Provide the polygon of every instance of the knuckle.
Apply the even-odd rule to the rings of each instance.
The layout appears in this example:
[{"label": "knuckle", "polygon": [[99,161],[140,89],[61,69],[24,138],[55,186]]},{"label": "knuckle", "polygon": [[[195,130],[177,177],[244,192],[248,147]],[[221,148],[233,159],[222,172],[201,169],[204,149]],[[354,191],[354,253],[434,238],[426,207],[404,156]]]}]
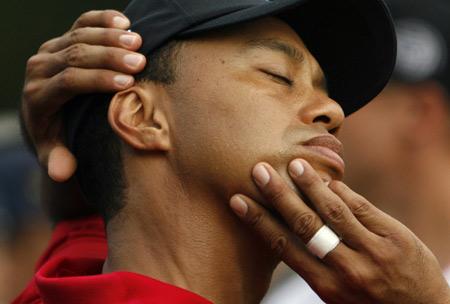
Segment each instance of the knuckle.
[{"label": "knuckle", "polygon": [[344,279],[346,283],[346,285],[351,286],[352,289],[360,290],[364,289],[369,295],[372,291],[377,289],[383,279],[383,277],[378,270],[374,269],[372,270],[361,268],[358,269],[354,267],[347,267],[343,272]]},{"label": "knuckle", "polygon": [[260,227],[262,225],[264,216],[262,212],[257,212],[251,216],[250,217],[248,221],[251,227],[256,228]]},{"label": "knuckle", "polygon": [[60,88],[65,90],[69,89],[72,85],[75,77],[75,69],[69,67],[62,71],[59,75],[59,79],[58,83]]},{"label": "knuckle", "polygon": [[315,234],[316,230],[316,219],[314,215],[314,214],[307,212],[305,213],[301,213],[294,215],[293,220],[293,232],[297,235],[304,238],[305,240],[309,240]]},{"label": "knuckle", "polygon": [[317,181],[312,174],[307,174],[309,173],[303,175],[305,176],[300,180],[302,187],[308,188],[314,186],[314,185]]},{"label": "knuckle", "polygon": [[78,29],[80,28],[73,30],[68,33],[68,40],[69,40],[71,44],[75,44],[80,42],[80,37],[82,34],[82,29]]},{"label": "knuckle", "polygon": [[345,277],[345,281],[352,286],[361,287],[367,286],[365,284],[369,281],[363,273],[354,267],[346,267],[343,272],[343,274]]},{"label": "knuckle", "polygon": [[105,43],[109,44],[110,45],[114,45],[115,42],[119,40],[118,39],[117,31],[116,31],[112,29],[101,29],[101,34],[100,34]]},{"label": "knuckle", "polygon": [[91,72],[93,73],[92,75],[93,81],[96,87],[99,88],[109,88],[110,86],[112,87],[114,86],[113,81],[113,77],[111,73],[101,71],[99,72]]},{"label": "knuckle", "polygon": [[37,95],[36,94],[39,90],[39,85],[36,83],[31,81],[31,82],[26,83],[23,89],[23,98],[24,102],[31,102],[33,97],[33,96]]},{"label": "knuckle", "polygon": [[84,19],[89,18],[89,17],[92,13],[93,12],[95,11],[91,10],[89,11],[83,12],[77,20],[78,21]]},{"label": "knuckle", "polygon": [[27,60],[27,65],[34,65],[39,62],[39,60],[40,56],[36,54],[32,56]]},{"label": "knuckle", "polygon": [[362,217],[368,215],[370,211],[371,207],[370,203],[368,201],[360,199],[357,199],[351,206],[351,210],[354,215]]},{"label": "knuckle", "polygon": [[372,251],[372,257],[376,264],[380,266],[381,267],[385,267],[388,265],[392,265],[392,264],[397,262],[400,257],[401,259],[401,257],[403,250],[399,250],[389,244],[378,244],[377,249]]},{"label": "knuckle", "polygon": [[390,265],[396,261],[397,259],[396,254],[394,254],[391,252],[386,252],[386,251],[382,253],[378,253],[374,255],[375,260],[377,264],[381,266],[382,264],[385,268],[388,265]]},{"label": "knuckle", "polygon": [[36,54],[37,55],[34,55],[28,59],[26,64],[27,70],[28,71],[34,70],[36,67],[40,65],[42,61],[41,56]]},{"label": "knuckle", "polygon": [[341,205],[336,203],[330,203],[326,205],[325,204],[325,209],[324,214],[327,219],[333,222],[338,223],[345,221],[345,210],[344,206]]},{"label": "knuckle", "polygon": [[103,49],[98,57],[101,64],[105,64],[109,61],[119,63],[119,62],[122,63],[123,54],[121,57],[122,51],[123,50],[109,47],[107,47]]},{"label": "knuckle", "polygon": [[48,50],[50,45],[50,41],[48,41],[44,42],[40,47],[39,46],[38,53],[44,52]]},{"label": "knuckle", "polygon": [[284,255],[285,254],[288,243],[288,241],[286,237],[282,235],[274,235],[270,240],[270,247],[275,254],[280,258],[282,258]]},{"label": "knuckle", "polygon": [[85,12],[83,13],[82,13],[78,19],[74,22],[74,26],[77,27],[82,27],[85,22],[85,20],[89,18],[89,12]]},{"label": "knuckle", "polygon": [[280,204],[280,202],[284,201],[286,197],[287,190],[285,186],[281,183],[274,183],[268,187],[268,195],[270,200],[275,206]]},{"label": "knuckle", "polygon": [[110,73],[106,72],[99,72],[97,76],[98,81],[97,85],[101,87],[102,86],[106,86],[112,83],[112,78],[113,78]]},{"label": "knuckle", "polygon": [[64,59],[65,57],[65,62],[67,66],[77,66],[81,64],[82,64],[83,56],[84,58],[83,54],[85,50],[85,46],[86,45],[78,43],[80,44],[76,44],[72,45],[65,50]]}]

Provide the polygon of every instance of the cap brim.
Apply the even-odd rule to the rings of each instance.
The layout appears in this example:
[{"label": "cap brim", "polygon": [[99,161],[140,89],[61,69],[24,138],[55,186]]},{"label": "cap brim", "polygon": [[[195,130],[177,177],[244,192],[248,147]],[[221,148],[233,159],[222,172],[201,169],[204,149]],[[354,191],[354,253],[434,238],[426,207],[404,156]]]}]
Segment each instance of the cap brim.
[{"label": "cap brim", "polygon": [[384,2],[380,0],[344,0],[340,1],[332,0],[275,0],[262,5],[231,13],[197,25],[182,33],[181,36],[190,36],[210,30],[251,20],[266,16],[275,16],[279,17],[289,24],[301,37],[310,51],[318,61],[325,73],[330,97],[340,103],[346,115],[350,114],[359,109],[379,94],[391,77],[395,65],[396,53],[396,41],[394,28],[390,14]]}]

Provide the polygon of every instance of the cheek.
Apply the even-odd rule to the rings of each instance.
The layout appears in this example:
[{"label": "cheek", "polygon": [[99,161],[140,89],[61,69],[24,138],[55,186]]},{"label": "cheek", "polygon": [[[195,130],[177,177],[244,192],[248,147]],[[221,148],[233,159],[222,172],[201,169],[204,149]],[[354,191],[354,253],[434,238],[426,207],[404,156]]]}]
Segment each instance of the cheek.
[{"label": "cheek", "polygon": [[202,94],[185,94],[180,106],[175,110],[172,129],[174,149],[175,153],[173,159],[180,173],[184,172],[187,179],[208,191],[212,191],[225,199],[238,192],[254,196],[258,194],[251,179],[251,171],[256,162],[265,161],[281,166],[284,159],[283,155],[287,149],[283,140],[289,121],[285,110],[280,107],[275,107],[270,99],[255,91],[247,89],[236,89],[236,87],[222,85],[220,89],[205,89]]}]

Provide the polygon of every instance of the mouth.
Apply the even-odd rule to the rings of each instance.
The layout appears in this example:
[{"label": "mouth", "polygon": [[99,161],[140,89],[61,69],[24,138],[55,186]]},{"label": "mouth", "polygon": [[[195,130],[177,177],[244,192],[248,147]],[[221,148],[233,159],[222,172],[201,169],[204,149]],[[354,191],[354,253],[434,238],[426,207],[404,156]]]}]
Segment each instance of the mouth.
[{"label": "mouth", "polygon": [[326,161],[326,163],[334,169],[338,173],[340,178],[342,178],[344,174],[345,168],[345,163],[343,159],[343,146],[341,142],[331,135],[325,135],[321,136],[315,137],[303,143],[302,146],[307,150],[313,153],[317,156]]}]

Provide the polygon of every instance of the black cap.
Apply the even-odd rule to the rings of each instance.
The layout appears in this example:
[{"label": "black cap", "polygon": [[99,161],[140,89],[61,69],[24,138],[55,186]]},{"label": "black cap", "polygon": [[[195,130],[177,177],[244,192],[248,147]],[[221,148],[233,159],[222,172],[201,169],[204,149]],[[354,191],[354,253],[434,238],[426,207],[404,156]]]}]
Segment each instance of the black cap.
[{"label": "black cap", "polygon": [[389,6],[391,7],[398,38],[398,56],[394,76],[395,80],[408,83],[415,83],[430,80],[436,80],[450,90],[450,2],[447,0],[427,0],[426,2],[422,0],[389,0]]},{"label": "black cap", "polygon": [[[326,77],[330,97],[340,103],[346,115],[351,114],[377,96],[389,80],[394,67],[396,54],[396,38],[390,14],[383,0],[175,0],[132,0],[124,12],[131,20],[131,30],[140,34],[144,40],[140,52],[146,55],[172,39],[188,37],[223,27],[268,16],[275,16],[284,20],[297,32],[323,69]],[[77,129],[88,106],[79,103],[71,108],[67,127],[69,147],[71,145]]]}]

